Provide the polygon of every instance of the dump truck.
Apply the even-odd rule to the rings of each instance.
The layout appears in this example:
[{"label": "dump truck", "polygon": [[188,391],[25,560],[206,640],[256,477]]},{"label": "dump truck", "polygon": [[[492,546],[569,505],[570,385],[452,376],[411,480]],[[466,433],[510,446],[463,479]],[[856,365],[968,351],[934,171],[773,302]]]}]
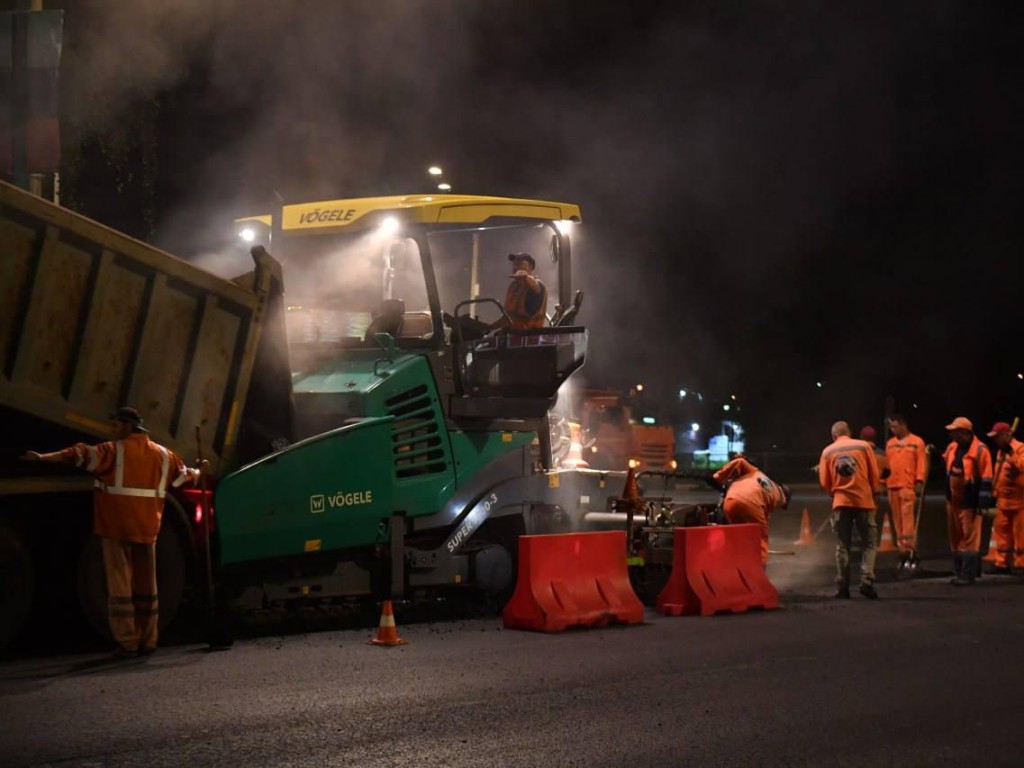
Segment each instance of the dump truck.
[{"label": "dump truck", "polygon": [[611,389],[580,389],[573,394],[571,406],[582,429],[583,458],[591,468],[613,470],[635,469],[639,472],[673,472],[676,468],[674,431],[671,426],[639,423],[635,418],[630,398],[620,391]]},{"label": "dump truck", "polygon": [[[514,585],[518,535],[581,529],[589,511],[607,511],[622,482],[606,473],[553,469],[548,413],[561,386],[584,363],[588,332],[575,323],[582,295],[572,290],[571,230],[581,222],[579,207],[568,203],[483,196],[435,195],[365,198],[290,205],[236,223],[254,262],[252,270],[234,279],[223,278],[13,187],[0,183],[0,414],[6,425],[0,474],[0,644],[14,638],[30,615],[46,618],[78,602],[96,631],[105,632],[105,588],[98,544],[90,535],[91,479],[73,470],[18,462],[21,451],[110,438],[109,413],[126,403],[141,410],[154,439],[191,460],[201,451],[212,463],[213,504],[197,490],[169,494],[157,547],[162,626],[203,583],[235,610],[420,596],[467,588],[500,601]],[[547,325],[538,329],[510,331],[501,299],[511,278],[508,253],[532,252],[547,291]]]}]

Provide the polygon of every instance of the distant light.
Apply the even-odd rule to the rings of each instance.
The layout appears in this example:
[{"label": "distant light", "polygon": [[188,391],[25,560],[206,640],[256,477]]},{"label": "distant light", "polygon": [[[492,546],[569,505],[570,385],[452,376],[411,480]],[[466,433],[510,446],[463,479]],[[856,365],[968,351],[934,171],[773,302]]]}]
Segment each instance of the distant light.
[{"label": "distant light", "polygon": [[819,381],[815,383],[817,388],[822,388],[822,382]]},{"label": "distant light", "polygon": [[730,410],[730,405],[728,404],[724,404],[722,408],[722,410],[727,412],[728,411]]},{"label": "distant light", "polygon": [[645,385],[641,384],[636,384],[635,388],[637,392],[643,391]]},{"label": "distant light", "polygon": [[632,469],[637,469],[640,465],[640,461],[634,458],[630,458],[628,462],[628,467]]},{"label": "distant light", "polygon": [[555,225],[559,232],[563,234],[568,234],[571,230],[575,222],[568,220],[556,220]]},{"label": "distant light", "polygon": [[670,469],[674,471],[678,468],[678,462],[674,459],[673,459],[669,461],[669,465]]},{"label": "distant light", "polygon": [[911,406],[915,409],[917,409],[918,408],[918,404],[915,403]]},{"label": "distant light", "polygon": [[1023,380],[1024,380],[1024,373],[1019,372],[1017,375],[1017,378]]},{"label": "distant light", "polygon": [[699,432],[700,428],[700,424],[695,422],[690,424],[692,432]]},{"label": "distant light", "polygon": [[451,191],[452,188],[450,183],[444,182],[437,185],[438,190],[446,192]]},{"label": "distant light", "polygon": [[241,239],[246,242],[252,242],[255,240],[256,234],[254,229],[247,227],[242,229],[239,233]]},{"label": "distant light", "polygon": [[379,226],[380,231],[384,234],[393,234],[397,232],[399,228],[399,222],[397,218],[393,217],[386,217],[381,222]]},{"label": "distant light", "polygon": [[435,176],[439,176],[443,175],[443,171],[441,167],[437,166],[432,166],[428,168],[428,174]]},{"label": "distant light", "polygon": [[688,394],[686,389],[680,389],[679,392],[679,398],[685,398]]},{"label": "distant light", "polygon": [[642,418],[643,423],[647,425],[652,425],[656,423],[656,419],[653,417],[646,416]]},{"label": "distant light", "polygon": [[733,394],[729,397],[731,397],[731,400],[735,401],[737,398],[738,397],[734,394]]}]

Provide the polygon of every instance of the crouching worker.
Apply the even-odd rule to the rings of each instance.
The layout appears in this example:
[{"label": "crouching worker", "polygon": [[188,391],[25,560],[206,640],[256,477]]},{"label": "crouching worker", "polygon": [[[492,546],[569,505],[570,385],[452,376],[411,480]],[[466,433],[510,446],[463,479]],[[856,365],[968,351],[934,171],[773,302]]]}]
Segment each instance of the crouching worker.
[{"label": "crouching worker", "polygon": [[712,476],[713,481],[721,487],[726,487],[723,509],[727,523],[753,523],[760,527],[760,547],[762,564],[766,564],[768,559],[769,523],[770,513],[777,508],[787,509],[791,493],[788,487],[774,482],[755,466],[741,456],[730,461]]},{"label": "crouching worker", "polygon": [[167,488],[194,484],[209,463],[203,461],[199,469],[190,468],[172,451],[150,440],[142,419],[136,409],[121,407],[112,417],[114,440],[92,446],[80,443],[53,453],[26,452],[21,458],[26,461],[73,465],[95,476],[93,530],[101,540],[108,595],[108,622],[117,645],[115,656],[123,659],[151,653],[156,649],[158,634],[158,604],[155,551]]}]

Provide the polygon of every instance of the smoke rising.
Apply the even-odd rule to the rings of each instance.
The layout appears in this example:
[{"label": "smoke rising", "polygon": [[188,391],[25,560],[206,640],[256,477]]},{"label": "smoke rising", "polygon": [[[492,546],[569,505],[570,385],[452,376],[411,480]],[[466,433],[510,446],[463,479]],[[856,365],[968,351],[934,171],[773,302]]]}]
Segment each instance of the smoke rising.
[{"label": "smoke rising", "polygon": [[[1016,363],[995,343],[987,320],[962,310],[1013,296],[1007,287],[1023,278],[1011,206],[1022,184],[1008,171],[1022,160],[1011,117],[1021,97],[1011,75],[1020,60],[999,10],[953,1],[888,4],[653,2],[636,9],[605,2],[302,2],[215,0],[178,2],[69,1],[68,34],[88,79],[73,103],[77,118],[103,131],[133,99],[164,98],[163,169],[171,178],[159,230],[160,245],[175,253],[192,254],[234,234],[228,224],[237,216],[267,211],[276,194],[289,201],[430,190],[423,170],[432,162],[443,165],[457,192],[548,197],[581,203],[585,222],[574,245],[575,274],[586,295],[581,318],[592,330],[585,377],[593,386],[628,386],[640,380],[667,399],[682,385],[718,394],[738,392],[753,443],[819,446],[833,420],[880,423],[885,395],[896,395],[901,411],[920,401],[921,432],[961,411],[980,421],[1022,404],[1008,377]],[[967,281],[970,297],[953,313],[950,298]],[[945,367],[949,347],[965,350],[963,365]]]}]

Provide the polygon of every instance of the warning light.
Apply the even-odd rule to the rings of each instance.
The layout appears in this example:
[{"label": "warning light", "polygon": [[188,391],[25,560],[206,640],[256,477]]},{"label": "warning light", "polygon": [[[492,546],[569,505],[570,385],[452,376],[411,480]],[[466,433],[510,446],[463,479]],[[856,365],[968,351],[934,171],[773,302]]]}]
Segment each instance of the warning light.
[{"label": "warning light", "polygon": [[197,526],[202,522],[203,518],[203,509],[201,504],[197,503],[195,506],[194,515],[194,521]]}]

